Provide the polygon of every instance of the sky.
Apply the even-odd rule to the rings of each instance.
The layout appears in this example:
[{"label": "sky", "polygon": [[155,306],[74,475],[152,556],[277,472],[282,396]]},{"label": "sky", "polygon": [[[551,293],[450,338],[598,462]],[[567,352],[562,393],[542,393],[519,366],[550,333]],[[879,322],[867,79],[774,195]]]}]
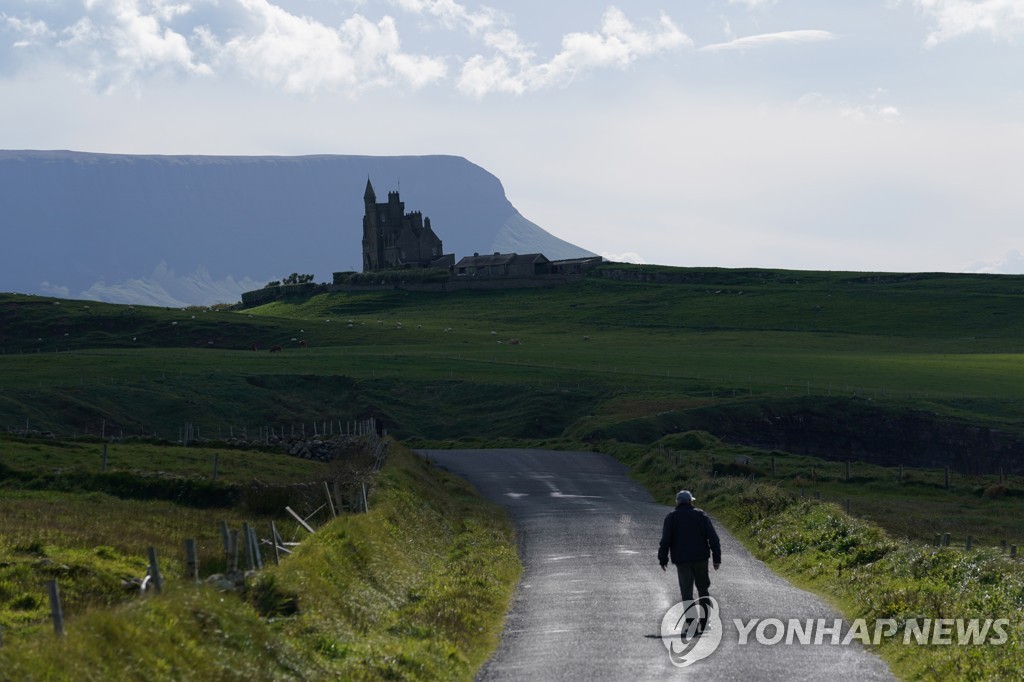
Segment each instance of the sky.
[{"label": "sky", "polygon": [[615,4],[577,0],[495,0],[486,4],[460,0],[0,0],[0,148],[149,154],[274,154],[461,155],[496,175],[519,212],[551,233],[612,259],[683,266],[760,267],[826,270],[1024,273],[1024,52],[1024,0],[632,0]]}]

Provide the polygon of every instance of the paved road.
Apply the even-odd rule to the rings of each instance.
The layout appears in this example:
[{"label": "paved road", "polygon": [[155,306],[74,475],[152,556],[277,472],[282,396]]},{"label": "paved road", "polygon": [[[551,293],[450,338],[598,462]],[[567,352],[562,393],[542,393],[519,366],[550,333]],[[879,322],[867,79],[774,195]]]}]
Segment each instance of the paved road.
[{"label": "paved road", "polygon": [[426,450],[419,453],[473,483],[484,496],[506,507],[515,525],[524,572],[510,608],[499,648],[478,676],[482,680],[652,680],[696,678],[703,680],[894,680],[884,663],[858,645],[757,644],[753,632],[744,646],[732,619],[828,619],[829,624],[841,616],[817,597],[796,588],[770,571],[717,524],[723,547],[723,567],[712,575],[711,595],[721,602],[722,642],[713,654],[684,668],[673,666],[659,634],[662,617],[680,598],[674,571],[662,572],[655,559],[662,521],[671,508],[654,502],[640,486],[628,478],[626,467],[604,454],[532,450]]}]

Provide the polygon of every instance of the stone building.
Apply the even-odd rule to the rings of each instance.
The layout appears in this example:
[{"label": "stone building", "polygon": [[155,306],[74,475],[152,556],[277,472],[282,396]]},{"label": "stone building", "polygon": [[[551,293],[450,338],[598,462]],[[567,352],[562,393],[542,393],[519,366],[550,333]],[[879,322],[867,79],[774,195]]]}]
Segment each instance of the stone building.
[{"label": "stone building", "polygon": [[472,256],[463,257],[455,266],[454,271],[456,277],[532,277],[549,273],[549,261],[544,255],[537,253],[530,254],[502,253],[496,252],[492,255],[481,255],[477,252]]},{"label": "stone building", "polygon": [[442,241],[432,230],[429,218],[416,211],[405,214],[405,204],[400,200],[398,191],[389,192],[387,203],[377,203],[375,192],[368,178],[364,195],[365,213],[363,221],[363,272],[400,268],[422,268],[433,267],[450,268],[454,263],[454,255],[443,253]]}]

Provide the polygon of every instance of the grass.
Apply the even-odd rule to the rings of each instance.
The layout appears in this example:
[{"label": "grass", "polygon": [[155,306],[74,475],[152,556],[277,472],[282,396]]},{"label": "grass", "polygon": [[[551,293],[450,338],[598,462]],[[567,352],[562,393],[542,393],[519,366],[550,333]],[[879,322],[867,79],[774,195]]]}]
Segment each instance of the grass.
[{"label": "grass", "polygon": [[62,640],[41,636],[7,637],[0,651],[0,668],[9,679],[57,680],[288,679],[470,679],[497,642],[503,615],[520,571],[510,526],[502,513],[479,499],[463,481],[431,468],[397,445],[384,468],[367,514],[345,516],[322,526],[279,566],[267,568],[240,596],[186,583],[172,573],[161,596],[124,599],[118,606],[72,608],[67,621],[67,636]]},{"label": "grass", "polygon": [[[503,413],[538,389],[562,394],[576,405],[555,418],[543,435],[571,430],[581,417],[600,411],[605,401],[627,397],[643,402],[680,394],[725,403],[742,396],[770,403],[800,395],[865,397],[885,407],[923,407],[941,416],[1018,431],[1022,402],[1017,388],[1024,379],[1024,324],[1016,313],[1024,288],[1021,277],[933,275],[885,276],[872,274],[614,267],[607,271],[672,276],[677,284],[647,284],[595,278],[549,290],[470,291],[435,294],[389,291],[333,293],[280,301],[246,311],[156,309],[1,295],[0,425],[96,435],[107,421],[108,433],[153,434],[173,441],[182,422],[197,423],[206,434],[305,421],[376,416],[400,437],[455,438],[477,435],[480,420],[450,418],[437,433],[426,433],[434,412],[390,399],[396,382],[424,394],[448,386],[469,405],[490,400],[486,395],[521,390],[500,406]],[[512,419],[488,435],[523,437]],[[276,354],[246,350],[254,340],[263,348],[278,342],[286,351]]]},{"label": "grass", "polygon": [[107,471],[157,476],[212,480],[214,459],[217,463],[217,481],[228,484],[241,484],[259,480],[281,483],[299,483],[327,475],[327,463],[282,456],[278,448],[257,449],[253,447],[205,447],[201,446],[177,447],[145,442],[121,442],[109,443],[86,440],[59,441],[0,434],[0,462],[10,474],[41,475],[47,473],[97,473],[101,470],[105,450]]},{"label": "grass", "polygon": [[[433,294],[392,291],[318,293],[245,310],[145,308],[0,294],[0,428],[77,436],[178,441],[185,422],[195,425],[204,440],[375,417],[396,437],[422,443],[611,449],[627,460],[664,500],[682,484],[700,485],[716,509],[775,567],[857,613],[856,596],[866,592],[898,595],[870,614],[907,602],[907,613],[970,612],[980,598],[973,588],[958,596],[955,580],[992,575],[1003,559],[985,559],[999,539],[1019,543],[1024,400],[1018,391],[1024,377],[1024,276],[840,273],[613,265],[577,284],[544,290],[469,291]],[[378,566],[402,527],[385,514],[346,520],[311,572],[282,570],[253,600],[274,617],[274,632],[254,631],[249,639],[269,652],[256,677],[351,676],[370,669],[376,676],[466,676],[494,639],[468,655],[459,636],[431,639],[432,623],[466,632],[470,607],[456,596],[475,589],[437,568],[445,562],[471,561],[467,570],[489,595],[498,589],[473,561],[494,537],[489,524],[437,525],[432,513],[401,505],[415,475],[383,498],[438,539],[413,565]],[[0,463],[17,483],[16,503],[27,505],[39,488],[66,485],[70,519],[84,508],[86,498],[143,481],[135,461],[148,457],[142,443],[111,444],[112,477],[97,477],[98,442],[30,451],[12,457],[17,441],[0,441]],[[896,650],[883,653],[903,677],[1002,675],[1016,658],[977,660]],[[165,476],[206,483],[214,451],[222,456],[223,486],[239,488],[239,461],[215,442],[200,442],[164,464]],[[907,576],[900,565],[931,565],[956,552],[926,548],[936,532],[975,537],[980,574],[954,567]],[[285,616],[298,585],[329,592],[336,581],[348,586],[329,613],[310,603],[300,617]],[[61,563],[109,561],[138,569],[130,550],[106,541],[113,558],[68,556]],[[267,478],[288,478],[254,448],[240,462]],[[776,511],[756,505],[759,482],[740,481],[740,474],[770,483]],[[231,679],[244,671],[227,640],[224,669],[209,676]],[[769,538],[783,532],[808,551],[782,556]],[[1012,570],[994,605],[1017,606]],[[856,542],[841,548],[818,540],[837,528]],[[26,539],[17,546],[56,554],[61,543]],[[653,449],[658,442],[684,454],[678,465]],[[874,556],[878,558],[847,565],[841,557],[848,550]],[[202,622],[252,617],[233,612],[203,615]],[[849,498],[855,520],[829,516]],[[250,344],[284,346],[282,353],[251,352]],[[954,465],[951,489],[941,480],[943,464]],[[1000,465],[1011,475],[1002,488],[994,475]],[[371,564],[386,586],[359,572]],[[896,463],[907,465],[904,483],[897,482]],[[343,555],[343,573],[326,563]],[[841,461],[855,460],[850,482]]]},{"label": "grass", "polygon": [[[825,596],[842,610],[848,620],[865,617],[872,632],[876,619],[895,619],[898,635],[881,641],[876,649],[900,679],[1018,680],[1024,654],[1024,562],[1011,560],[995,547],[976,546],[970,552],[953,547],[937,548],[914,538],[929,539],[944,511],[961,508],[974,494],[959,486],[949,491],[935,484],[936,472],[913,472],[920,482],[916,504],[888,513],[846,515],[841,505],[792,492],[810,466],[824,472],[837,463],[775,453],[777,477],[749,478],[749,471],[739,471],[734,457],[750,457],[753,453],[724,446],[707,434],[689,433],[667,438],[661,445],[676,447],[675,451],[610,443],[604,447],[630,466],[635,477],[658,499],[669,501],[676,490],[684,487],[696,491],[702,506],[715,514],[753,553],[795,583]],[[909,620],[1006,618],[1008,640],[1003,645],[923,646],[903,644]],[[878,467],[866,471],[859,465],[861,475],[842,492],[860,501],[855,510],[867,509],[870,501],[902,499],[884,488],[897,485],[891,471]],[[987,505],[993,526],[1019,540],[1020,501],[981,499],[980,504]],[[833,472],[823,475],[823,483],[836,480]],[[712,475],[712,456],[718,460]]]}]

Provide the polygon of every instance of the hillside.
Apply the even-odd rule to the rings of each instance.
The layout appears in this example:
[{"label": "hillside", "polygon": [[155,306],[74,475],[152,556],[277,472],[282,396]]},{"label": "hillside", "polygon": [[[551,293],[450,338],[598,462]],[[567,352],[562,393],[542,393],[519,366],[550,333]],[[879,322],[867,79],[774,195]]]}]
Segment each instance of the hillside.
[{"label": "hillside", "polygon": [[291,157],[166,156],[99,154],[61,151],[0,151],[0,228],[6,244],[0,256],[0,289],[11,291],[124,303],[176,306],[236,302],[242,293],[293,272],[314,274],[317,281],[330,281],[332,272],[361,269],[362,195],[369,176],[381,194],[400,189],[408,211],[418,210],[429,216],[448,253],[460,255],[493,251],[542,252],[555,259],[592,254],[586,250],[563,241],[524,218],[507,199],[497,177],[463,158],[450,156],[386,157],[328,155]]},{"label": "hillside", "polygon": [[[1019,419],[1024,368],[1024,322],[1019,315],[1024,277],[986,275],[892,275],[606,266],[581,283],[542,291],[471,291],[434,294],[393,290],[337,293],[283,301],[244,311],[213,309],[170,310],[15,296],[0,299],[1,427],[73,434],[144,435],[174,440],[185,421],[208,436],[306,422],[376,418],[398,437],[417,439],[562,439],[648,443],[668,433],[702,428],[732,442],[833,458],[932,466],[982,472],[1024,469],[1024,430]],[[655,275],[667,283],[639,282]]]}]

